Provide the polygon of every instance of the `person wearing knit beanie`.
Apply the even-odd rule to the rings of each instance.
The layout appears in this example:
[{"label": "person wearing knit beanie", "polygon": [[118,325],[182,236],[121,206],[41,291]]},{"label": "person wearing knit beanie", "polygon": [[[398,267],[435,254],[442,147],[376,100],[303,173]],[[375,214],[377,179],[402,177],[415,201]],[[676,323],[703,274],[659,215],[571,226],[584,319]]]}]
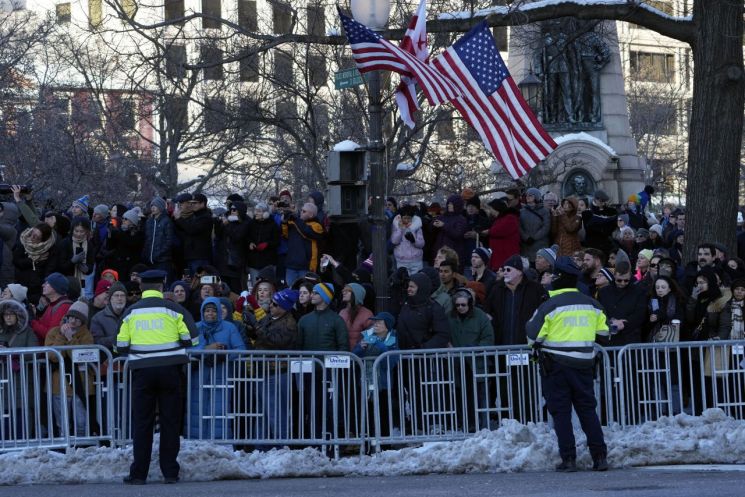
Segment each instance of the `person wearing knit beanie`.
[{"label": "person wearing knit beanie", "polygon": [[316,284],[313,288],[313,294],[317,294],[326,305],[330,305],[330,304],[334,297],[334,286],[330,283],[323,282]]},{"label": "person wearing knit beanie", "polygon": [[535,199],[535,203],[539,203],[542,201],[543,195],[539,189],[535,188],[528,188],[526,191],[526,197],[529,196],[533,196]]},{"label": "person wearing knit beanie", "polygon": [[349,288],[352,292],[354,296],[355,304],[356,305],[360,306],[364,305],[364,300],[366,295],[366,291],[364,287],[357,283],[350,283],[344,286]]},{"label": "person wearing knit beanie", "polygon": [[118,291],[123,292],[126,296],[127,290],[127,289],[125,285],[121,282],[117,281],[114,281],[109,287],[107,292],[110,298],[114,294]]},{"label": "person wearing knit beanie", "polygon": [[164,199],[158,196],[155,196],[150,202],[151,213],[152,212],[152,208],[155,207],[162,213],[167,211],[167,205]]},{"label": "person wearing knit beanie", "polygon": [[20,303],[25,303],[27,299],[28,293],[28,288],[22,285],[14,283],[11,283],[3,290],[2,295],[2,299],[12,299]]},{"label": "person wearing knit beanie", "polygon": [[515,254],[511,256],[504,262],[503,267],[509,267],[517,270],[524,273],[524,267],[522,258],[519,255]]},{"label": "person wearing knit beanie", "polygon": [[464,201],[467,201],[471,199],[476,195],[473,189],[468,187],[463,189],[461,196]]},{"label": "person wearing knit beanie", "polygon": [[299,297],[299,291],[290,289],[285,289],[277,292],[272,296],[272,302],[286,312],[292,310]]},{"label": "person wearing knit beanie", "polygon": [[104,279],[108,280],[113,283],[115,281],[119,281],[119,275],[117,271],[112,269],[104,269],[101,274],[101,279]]},{"label": "person wearing knit beanie", "polygon": [[95,288],[94,294],[94,298],[97,297],[102,294],[107,293],[110,288],[113,284],[109,281],[104,279],[100,279]]},{"label": "person wearing knit beanie", "polygon": [[139,226],[140,218],[139,213],[136,209],[131,209],[127,211],[122,215],[123,219],[127,220],[135,226]]},{"label": "person wearing knit beanie", "polygon": [[45,280],[45,283],[49,285],[57,294],[62,295],[67,295],[69,288],[69,281],[65,276],[58,272],[55,272],[48,275]]},{"label": "person wearing knit beanie", "polygon": [[559,249],[558,245],[553,245],[550,247],[542,248],[537,251],[535,263],[536,270],[540,273],[551,272],[555,263]]},{"label": "person wearing knit beanie", "polygon": [[85,195],[72,202],[71,209],[73,217],[83,216],[84,217],[88,217],[89,197],[88,195]]},{"label": "person wearing knit beanie", "polygon": [[477,255],[484,263],[488,267],[491,257],[491,250],[485,247],[478,247],[473,250],[472,254]]},{"label": "person wearing knit beanie", "polygon": [[100,217],[104,219],[108,217],[109,215],[109,208],[107,205],[103,204],[98,204],[100,205],[95,206],[93,211],[94,215],[100,216]]},{"label": "person wearing knit beanie", "polygon": [[79,301],[72,303],[65,316],[66,318],[73,317],[80,319],[83,324],[87,324],[89,312],[88,306],[86,303]]},{"label": "person wearing knit beanie", "polygon": [[292,200],[292,196],[290,191],[288,190],[284,190],[279,193],[280,200],[283,200],[283,196],[284,198],[285,196],[290,203]]}]

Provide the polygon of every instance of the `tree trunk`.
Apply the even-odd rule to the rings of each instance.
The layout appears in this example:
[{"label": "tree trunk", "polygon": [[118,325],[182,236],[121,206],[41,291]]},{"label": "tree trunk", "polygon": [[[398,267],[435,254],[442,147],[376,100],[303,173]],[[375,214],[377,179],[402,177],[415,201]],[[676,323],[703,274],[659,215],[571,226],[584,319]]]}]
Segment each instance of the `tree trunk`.
[{"label": "tree trunk", "polygon": [[697,24],[696,37],[692,45],[694,65],[694,84],[689,138],[688,165],[686,197],[685,257],[688,261],[694,259],[697,244],[704,242],[719,242],[727,246],[734,254],[738,195],[738,187],[743,120],[743,107],[745,95],[745,74],[743,70],[743,3],[726,0],[697,0],[694,5],[694,18]]}]

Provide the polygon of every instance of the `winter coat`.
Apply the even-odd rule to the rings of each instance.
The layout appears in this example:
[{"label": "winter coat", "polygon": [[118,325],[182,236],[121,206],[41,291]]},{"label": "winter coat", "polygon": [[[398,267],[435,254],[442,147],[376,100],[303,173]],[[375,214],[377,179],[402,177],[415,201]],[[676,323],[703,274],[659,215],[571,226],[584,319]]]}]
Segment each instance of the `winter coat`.
[{"label": "winter coat", "polygon": [[558,256],[571,256],[576,252],[582,249],[580,241],[579,232],[582,227],[582,218],[577,213],[578,199],[571,197],[567,199],[572,207],[570,210],[565,211],[563,215],[552,216],[552,232],[554,239],[554,243],[559,246]]},{"label": "winter coat", "polygon": [[[368,328],[362,332],[361,339],[357,345],[353,348],[352,352],[359,357],[364,358],[374,358],[387,352],[398,350],[397,334],[395,330],[389,330],[385,338],[381,339],[374,333],[373,328]],[[390,372],[398,365],[399,357],[395,355],[379,363],[378,372],[378,390],[387,390],[389,387]],[[369,385],[373,385],[374,361],[370,359],[365,361],[364,360],[366,377]],[[363,348],[363,343],[367,343],[367,346]]]},{"label": "winter coat", "polygon": [[215,234],[220,246],[219,257],[216,258],[216,262],[220,271],[221,275],[236,277],[240,278],[245,272],[247,254],[248,254],[249,231],[254,223],[252,220],[244,219],[240,219],[242,220],[229,222],[225,224],[219,219],[215,224]]},{"label": "winter coat", "polygon": [[518,284],[512,296],[512,318],[514,322],[513,331],[504,329],[506,307],[511,291],[502,281],[496,283],[487,297],[485,310],[492,318],[491,322],[494,330],[495,345],[524,345],[527,341],[525,330],[525,325],[533,315],[538,307],[547,299],[547,293],[540,283],[529,280],[524,276],[522,281]]},{"label": "winter coat", "polygon": [[110,304],[107,304],[105,308],[94,315],[90,321],[90,330],[95,343],[105,347],[110,350],[113,350],[121,322],[121,318],[126,308],[118,316],[114,311]]},{"label": "winter coat", "polygon": [[45,309],[41,317],[32,320],[30,324],[40,343],[44,343],[48,333],[53,327],[58,327],[72,304],[71,300],[64,295],[57,300],[49,304]]},{"label": "winter coat", "polygon": [[414,281],[418,288],[417,292],[414,296],[408,297],[399,314],[398,318],[397,327],[399,346],[402,350],[442,348],[447,346],[450,340],[450,331],[445,312],[441,306],[430,298],[432,285],[428,277],[421,272],[411,276],[411,281]]},{"label": "winter coat", "polygon": [[[230,410],[230,396],[226,394],[227,388],[214,388],[226,385],[230,366],[225,362],[231,360],[230,355],[200,356],[203,360],[191,369],[191,403],[188,438],[210,438],[219,439],[232,437],[231,423],[225,419],[226,409]],[[246,346],[237,329],[232,323],[222,320],[220,299],[213,297],[207,297],[202,304],[201,309],[202,320],[196,324],[199,335],[199,343],[193,349],[204,350],[206,346],[215,343],[225,344],[225,350],[246,350]],[[215,304],[217,311],[217,321],[213,323],[204,322],[204,309],[207,304]],[[203,388],[202,385],[212,385],[213,388]]]},{"label": "winter coat", "polygon": [[448,317],[451,334],[451,342],[453,347],[465,347],[494,346],[494,331],[489,317],[485,312],[478,308],[472,308],[469,313],[462,317],[456,310],[449,313]]},{"label": "winter coat", "polygon": [[[27,311],[23,305],[12,299],[0,301],[0,318],[7,311],[11,311],[15,313],[17,317],[17,322],[15,326],[11,327],[7,327],[2,319],[0,319],[0,340],[6,347],[13,348],[19,348],[34,347],[38,346],[38,341],[36,336],[33,331],[29,326],[29,319]],[[23,380],[20,368],[21,366],[20,356],[0,356],[0,370],[5,371],[12,371],[15,385],[15,403],[18,408],[23,407],[23,392],[24,388],[31,394],[32,383],[30,374],[25,375],[27,384],[25,386],[21,384]],[[10,361],[10,369],[6,369],[6,361]],[[7,378],[7,372],[2,375]],[[6,403],[11,399],[5,398]]]},{"label": "winter coat", "polygon": [[520,234],[522,245],[521,254],[532,261],[534,260],[538,249],[548,247],[549,243],[551,224],[551,215],[548,209],[541,204],[534,206],[525,205],[520,211]]},{"label": "winter coat", "polygon": [[447,203],[454,206],[453,212],[446,212],[435,219],[444,222],[442,228],[435,228],[436,232],[436,237],[433,249],[435,253],[444,246],[450,247],[458,254],[459,260],[459,266],[458,271],[462,273],[465,262],[469,259],[470,254],[466,252],[466,242],[464,235],[467,230],[467,223],[463,213],[463,201],[461,195],[454,195],[447,198]]},{"label": "winter coat", "polygon": [[701,312],[701,299],[689,299],[686,311],[687,322],[689,331],[692,334],[703,320],[702,330],[697,340],[722,339],[726,340],[730,335],[732,327],[732,323],[731,308],[727,308],[727,303],[732,299],[732,292],[728,289],[722,289],[722,294],[717,298],[705,305],[705,312]]},{"label": "winter coat", "polygon": [[298,349],[308,351],[349,351],[348,331],[343,319],[331,309],[327,308],[321,311],[315,310],[304,316],[298,321]]},{"label": "winter coat", "polygon": [[258,221],[254,220],[249,226],[248,231],[247,241],[256,245],[256,248],[248,252],[247,266],[258,270],[270,265],[277,265],[278,255],[278,251],[281,235],[281,229],[276,224],[272,218],[268,217]]},{"label": "winter coat", "polygon": [[180,238],[183,252],[183,257],[185,261],[196,260],[212,261],[212,236],[213,226],[212,213],[210,209],[205,208],[194,212],[189,216],[176,219],[175,224],[176,232]]},{"label": "winter coat", "polygon": [[490,268],[495,271],[502,267],[505,261],[513,255],[520,253],[520,230],[519,215],[517,211],[513,209],[508,209],[504,214],[500,214],[494,221],[489,230],[489,247],[492,252],[490,264]]},{"label": "winter coat", "polygon": [[371,324],[370,319],[374,314],[368,309],[360,304],[358,307],[356,316],[351,321],[350,311],[346,307],[339,312],[339,314],[343,320],[347,328],[348,332],[349,350],[352,351],[360,340],[362,331],[370,327]]},{"label": "winter coat", "polygon": [[615,346],[622,346],[643,342],[642,333],[642,328],[647,321],[647,295],[644,287],[632,282],[624,288],[619,288],[612,283],[599,291],[597,300],[605,309],[605,314],[610,323],[610,319],[626,320],[623,330],[619,330],[617,334],[610,336],[610,345]]},{"label": "winter coat", "polygon": [[9,284],[15,282],[15,270],[13,258],[13,251],[18,235],[16,228],[16,224],[19,216],[19,212],[15,203],[7,202],[2,202],[3,210],[0,220],[0,287],[4,288]]},{"label": "winter coat", "polygon": [[291,216],[282,223],[282,236],[288,240],[288,251],[285,261],[285,267],[297,270],[306,270],[317,272],[319,266],[320,256],[320,244],[323,240],[325,235],[325,230],[319,221],[315,218],[305,221],[295,216]]},{"label": "winter coat", "polygon": [[[423,250],[425,243],[422,227],[422,219],[418,216],[413,215],[411,225],[407,227],[401,227],[401,216],[396,216],[392,222],[392,230],[390,240],[393,247],[394,257],[398,263],[403,263],[422,262],[423,254]],[[412,233],[414,237],[414,244],[405,237],[406,233]]]},{"label": "winter coat", "polygon": [[[467,228],[467,232],[473,231],[479,234],[483,231],[489,229],[491,222],[487,215],[481,210],[476,215],[465,215]],[[465,238],[465,254],[470,257],[470,255],[477,247],[477,238]],[[486,242],[485,237],[479,236],[479,241]],[[470,262],[467,262],[468,258],[465,265],[470,266]]]},{"label": "winter coat", "polygon": [[618,214],[615,208],[608,207],[600,208],[594,205],[582,213],[582,219],[585,230],[585,246],[603,251],[605,254],[609,253],[612,247],[612,243],[610,238],[617,225]]},{"label": "winter coat", "polygon": [[255,348],[261,350],[297,350],[297,345],[298,333],[297,324],[291,312],[286,312],[284,315],[276,319],[269,317],[266,321],[262,321],[256,330],[257,338],[255,344]]},{"label": "winter coat", "polygon": [[15,266],[15,282],[28,288],[28,301],[35,304],[37,303],[42,293],[41,287],[47,275],[55,271],[57,260],[57,251],[56,244],[52,245],[48,252],[48,256],[45,260],[34,263],[28,256],[22,244],[19,242],[13,250],[13,262]]},{"label": "winter coat", "polygon": [[[72,339],[68,341],[61,331],[61,327],[57,326],[51,329],[44,340],[44,345],[49,347],[70,346],[91,345],[95,343],[88,327],[84,324],[72,335]],[[50,353],[47,357],[53,365],[53,372],[51,384],[52,388],[52,394],[56,395],[60,395],[60,369],[57,365],[58,360],[57,356]],[[72,350],[66,350],[61,352],[66,368],[66,374],[78,374],[72,365]],[[87,392],[95,392],[93,381],[93,374],[87,374],[88,383]],[[69,381],[64,381],[67,396],[70,397],[75,393]],[[80,391],[86,391],[85,385],[76,385]]]},{"label": "winter coat", "polygon": [[109,237],[107,241],[107,253],[102,266],[96,267],[99,273],[106,268],[114,269],[118,272],[120,281],[128,281],[131,268],[136,264],[142,261],[141,255],[143,252],[145,244],[145,233],[139,228],[131,228],[125,231],[112,226],[109,231]]},{"label": "winter coat", "polygon": [[[687,299],[679,303],[677,298],[672,292],[660,299],[656,297],[658,301],[658,308],[656,312],[657,320],[653,323],[650,322],[649,331],[645,339],[646,343],[652,341],[654,337],[663,325],[670,325],[673,320],[679,320],[683,325],[686,315]],[[651,314],[651,304],[648,307]]]},{"label": "winter coat", "polygon": [[145,231],[144,244],[142,250],[142,254],[143,262],[150,265],[154,265],[169,262],[172,258],[172,251],[175,241],[174,223],[165,213],[161,213],[157,218],[153,216],[148,217],[145,226]]},{"label": "winter coat", "polygon": [[[57,261],[55,270],[66,276],[75,276],[76,264],[71,261],[76,252],[74,246],[78,245],[73,242],[72,236],[68,236],[57,243]],[[95,265],[95,260],[98,253],[99,243],[97,237],[91,237],[87,242],[86,254],[80,266],[82,274],[88,275],[93,272]]]}]

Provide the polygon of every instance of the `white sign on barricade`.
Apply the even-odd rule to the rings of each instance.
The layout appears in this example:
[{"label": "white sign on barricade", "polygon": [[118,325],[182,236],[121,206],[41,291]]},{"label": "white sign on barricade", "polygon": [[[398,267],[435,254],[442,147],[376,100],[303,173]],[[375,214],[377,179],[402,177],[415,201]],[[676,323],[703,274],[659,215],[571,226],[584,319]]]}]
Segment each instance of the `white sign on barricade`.
[{"label": "white sign on barricade", "polygon": [[313,373],[313,360],[294,360],[290,362],[290,369],[291,373]]},{"label": "white sign on barricade", "polygon": [[508,366],[525,366],[529,365],[529,355],[526,353],[516,353],[512,354],[508,354],[507,357]]},{"label": "white sign on barricade", "polygon": [[94,363],[99,361],[100,357],[99,350],[97,349],[73,349],[72,352],[72,358],[74,363]]},{"label": "white sign on barricade", "polygon": [[331,369],[349,369],[351,364],[349,356],[343,355],[328,355],[324,357],[324,367]]}]

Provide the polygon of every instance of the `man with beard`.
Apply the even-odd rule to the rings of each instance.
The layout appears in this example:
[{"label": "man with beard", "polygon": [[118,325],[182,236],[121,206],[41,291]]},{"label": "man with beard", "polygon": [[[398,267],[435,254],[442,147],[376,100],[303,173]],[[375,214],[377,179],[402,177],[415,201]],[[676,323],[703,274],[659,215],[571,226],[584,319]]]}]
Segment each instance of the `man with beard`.
[{"label": "man with beard", "polygon": [[[578,282],[578,287],[582,292],[594,297],[596,293],[595,280],[600,269],[604,267],[604,254],[599,250],[591,248],[588,248],[584,253],[583,261],[581,266],[582,274]],[[582,284],[586,286],[586,288],[581,288]]]},{"label": "man with beard", "polygon": [[714,267],[716,264],[716,247],[710,243],[703,243],[698,245],[697,250],[697,259],[686,264],[685,268],[683,284],[683,289],[686,295],[690,295],[693,289],[696,285],[696,278],[699,271],[706,267]]}]

